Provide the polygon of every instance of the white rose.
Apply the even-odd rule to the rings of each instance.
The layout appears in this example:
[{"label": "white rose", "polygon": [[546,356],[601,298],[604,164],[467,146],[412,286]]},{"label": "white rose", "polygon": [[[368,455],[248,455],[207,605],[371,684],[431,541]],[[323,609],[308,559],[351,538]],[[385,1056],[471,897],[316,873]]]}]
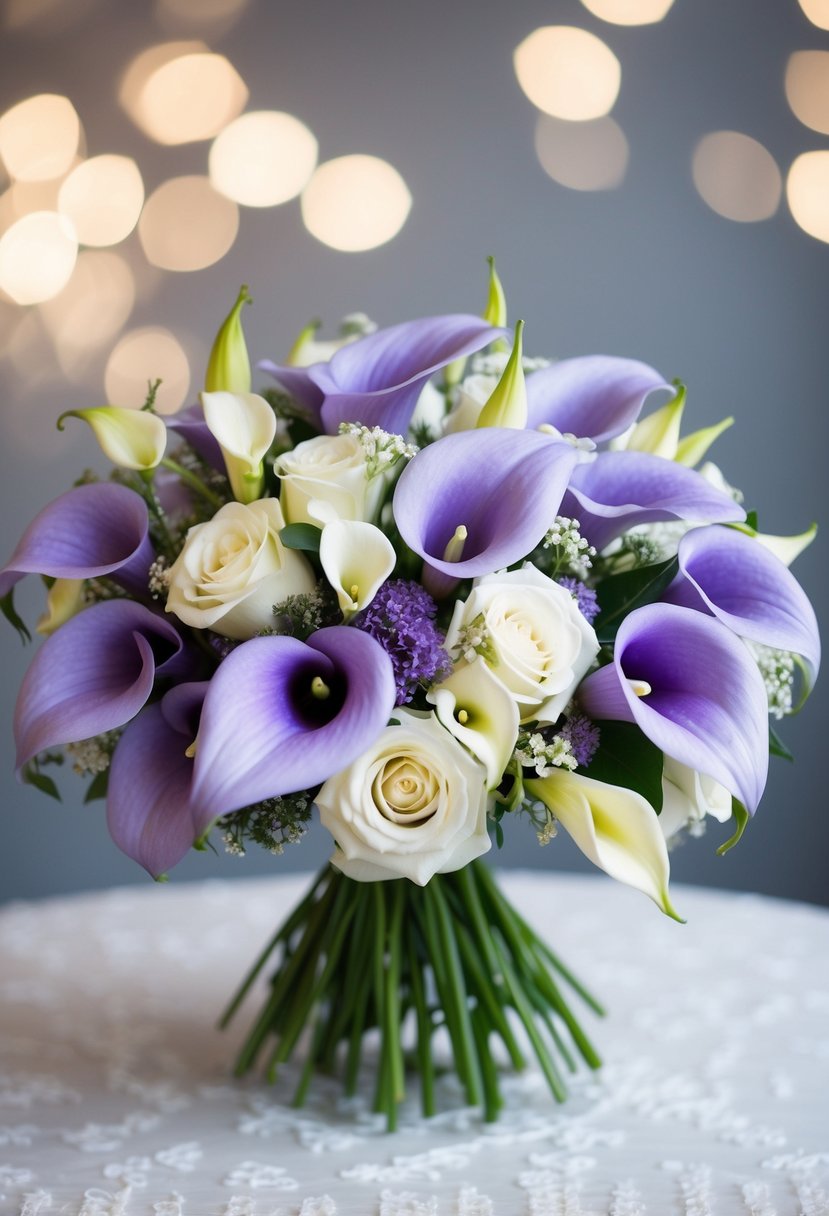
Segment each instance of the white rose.
[{"label": "white rose", "polygon": [[235,502],[224,505],[210,521],[194,526],[189,530],[184,547],[169,572],[169,589],[166,610],[193,627],[211,629],[229,638],[245,640],[273,624],[273,605],[291,595],[309,593],[316,585],[312,569],[302,554],[284,547],[278,533],[285,523],[278,501],[274,499],[263,499],[247,505]]},{"label": "white rose", "polygon": [[320,526],[320,516],[309,511],[309,504],[315,501],[329,505],[338,519],[373,522],[383,489],[383,478],[368,479],[365,453],[358,437],[352,434],[332,436],[322,435],[300,443],[294,449],[279,456],[274,463],[274,470],[281,480],[280,504],[289,523],[309,523]]},{"label": "white rose", "polygon": [[663,806],[658,819],[664,838],[669,840],[685,827],[692,829],[709,814],[720,822],[726,822],[732,815],[732,796],[725,787],[707,775],[699,773],[666,755],[664,759],[662,784],[663,792]]},{"label": "white rose", "polygon": [[394,715],[401,723],[386,728],[373,746],[348,768],[326,781],[316,798],[323,824],[333,835],[337,846],[331,862],[347,876],[360,882],[405,877],[423,887],[435,874],[456,871],[492,847],[487,831],[486,771],[431,714],[396,708]]},{"label": "white rose", "polygon": [[472,643],[517,703],[522,721],[554,722],[563,711],[579,682],[591,667],[600,647],[594,631],[578,608],[571,593],[528,563],[521,570],[500,572],[477,579],[467,600],[456,604],[445,642],[450,652]]}]

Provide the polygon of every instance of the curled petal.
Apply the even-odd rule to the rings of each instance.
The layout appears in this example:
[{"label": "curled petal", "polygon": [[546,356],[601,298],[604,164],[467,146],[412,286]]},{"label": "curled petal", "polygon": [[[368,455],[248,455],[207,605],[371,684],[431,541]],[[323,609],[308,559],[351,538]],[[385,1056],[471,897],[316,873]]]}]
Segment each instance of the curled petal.
[{"label": "curled petal", "polygon": [[435,706],[436,716],[443,726],[483,764],[487,771],[487,788],[492,789],[499,785],[517,739],[519,726],[519,710],[514,699],[481,658],[477,658],[470,664],[461,664],[447,679],[427,692],[427,700]]},{"label": "curled petal", "polygon": [[269,360],[262,360],[257,365],[258,369],[272,376],[279,386],[302,407],[308,419],[316,429],[322,429],[321,408],[324,398],[324,393],[311,377],[308,368],[278,364]]},{"label": "curled petal", "polygon": [[202,402],[206,424],[221,448],[234,496],[241,503],[250,503],[260,497],[264,486],[263,459],[275,437],[277,426],[275,413],[266,400],[257,394],[217,391],[202,393]]},{"label": "curled petal", "polygon": [[[538,544],[556,517],[566,485],[578,458],[574,447],[540,432],[497,428],[484,428],[447,435],[419,452],[400,476],[393,500],[394,517],[404,541],[434,569],[451,578],[469,578],[490,573],[520,560]],[[460,527],[467,531],[458,555],[453,540]]]},{"label": "curled petal", "polygon": [[394,547],[380,529],[369,523],[350,520],[330,519],[323,527],[320,543],[319,557],[326,578],[336,593],[340,609],[347,618],[370,605],[380,587],[393,571],[397,559]]},{"label": "curled petal", "polygon": [[531,375],[527,382],[528,408],[528,427],[534,429],[544,424],[553,425],[560,433],[592,438],[597,444],[621,434],[636,420],[648,395],[655,390],[675,391],[655,369],[639,361],[609,356],[583,356],[560,361]]},{"label": "curled petal", "polygon": [[208,427],[201,404],[196,404],[186,408],[174,416],[167,419],[167,427],[174,432],[191,447],[202,460],[211,467],[223,473],[225,472],[225,463],[221,448]]},{"label": "curled petal", "polygon": [[79,579],[109,575],[133,593],[146,597],[148,572],[155,555],[148,537],[148,514],[146,505],[136,492],[111,482],[78,486],[60,496],[40,512],[26,530],[7,564],[0,571],[0,598],[5,597],[26,573],[40,573],[56,578]]},{"label": "curled petal", "polygon": [[89,424],[103,452],[116,466],[139,471],[154,469],[163,457],[167,440],[167,429],[163,420],[154,414],[147,411],[108,406],[67,411],[58,421],[58,428],[63,430],[63,419],[69,416],[78,417]]},{"label": "curled petal", "polygon": [[182,653],[182,641],[176,629],[159,615],[132,601],[117,598],[94,605],[68,621],[40,647],[24,678],[17,701],[14,723],[18,769],[37,753],[54,746],[82,740],[123,725],[141,709],[151,693],[156,674],[172,674]]},{"label": "curled petal", "polygon": [[379,644],[366,633],[342,625],[315,631],[307,643],[281,636],[256,638],[238,647],[225,659],[211,680],[202,713],[197,744],[193,794],[197,832],[203,831],[216,817],[263,799],[316,786],[353,761],[373,741],[386,724],[396,700],[392,662]]},{"label": "curled petal", "polygon": [[566,513],[579,519],[582,532],[597,549],[602,549],[618,535],[639,524],[676,519],[702,523],[742,521],[746,513],[729,495],[715,488],[698,473],[672,461],[643,452],[612,451],[599,453],[593,461],[582,463],[575,469],[568,489]]},{"label": "curled petal", "polygon": [[637,723],[645,735],[667,755],[723,784],[753,814],[763,792],[768,767],[768,728],[766,691],[758,669],[745,646],[717,620],[687,608],[666,604],[652,604],[630,612],[617,633],[613,663],[588,676],[579,689],[578,700],[590,718],[626,719]]},{"label": "curled petal", "polygon": [[665,914],[677,920],[681,919],[672,907],[668,893],[669,865],[666,845],[654,810],[643,796],[631,790],[605,783],[560,769],[554,769],[547,777],[525,781],[525,790],[544,803],[586,856],[612,877],[647,894]]}]

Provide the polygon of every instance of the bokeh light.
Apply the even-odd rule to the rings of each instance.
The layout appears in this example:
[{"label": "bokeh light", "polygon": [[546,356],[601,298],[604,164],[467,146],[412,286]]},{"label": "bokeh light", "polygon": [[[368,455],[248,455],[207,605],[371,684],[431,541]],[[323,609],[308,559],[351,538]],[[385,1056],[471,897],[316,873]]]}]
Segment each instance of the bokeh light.
[{"label": "bokeh light", "polygon": [[105,246],[115,244],[125,239],[133,229],[138,221],[144,199],[144,187],[140,172],[135,162],[130,158],[118,155],[100,155],[85,161],[72,171],[59,188],[58,209],[73,221],[80,244],[92,246]]},{"label": "bokeh light", "polygon": [[48,299],[58,294],[69,280],[77,259],[77,241],[73,226],[67,218],[53,211],[38,211],[25,216],[13,224],[0,238],[0,286],[17,304],[34,304]]},{"label": "bokeh light", "polygon": [[799,227],[809,235],[824,242],[829,242],[829,150],[817,150],[805,153],[797,157],[789,171],[786,184],[787,198],[792,215]]},{"label": "bokeh light", "polygon": [[586,30],[568,26],[547,26],[535,30],[514,51],[514,67],[519,84],[530,101],[545,114],[570,121],[586,121],[601,117],[611,110],[617,98],[621,81],[621,67],[618,59],[603,41]]},{"label": "bokeh light", "polygon": [[139,221],[138,230],[145,255],[152,264],[162,269],[184,272],[200,270],[220,260],[230,249],[238,232],[239,218],[236,204],[215,191],[206,176],[185,176],[168,180],[156,189],[146,202]]},{"label": "bokeh light", "polygon": [[80,253],[71,279],[57,297],[39,306],[44,323],[53,341],[62,370],[72,378],[82,379],[90,363],[102,348],[114,340],[129,318],[135,301],[135,286],[132,271],[123,257],[111,251],[88,250]]},{"label": "bokeh light", "polygon": [[36,182],[14,181],[0,197],[0,231],[4,230],[17,220],[34,211],[57,211],[60,188],[65,178],[57,178]]},{"label": "bokeh light", "polygon": [[542,168],[555,181],[569,188],[584,191],[608,190],[617,187],[624,178],[628,162],[629,146],[624,132],[614,119],[606,117],[583,123],[572,123],[543,114],[538,117],[535,132],[535,150]]},{"label": "bokeh light", "polygon": [[175,145],[213,138],[225,126],[241,112],[247,102],[248,90],[233,66],[224,56],[207,52],[191,52],[176,57],[156,67],[149,75],[140,90],[132,117],[149,137],[164,145]]},{"label": "bokeh light", "polygon": [[190,368],[186,353],[177,338],[168,330],[158,327],[146,327],[131,331],[120,340],[110,355],[105,372],[105,390],[108,403],[128,408],[140,408],[146,400],[149,382],[161,379],[155,402],[156,411],[163,414],[173,413],[185,403],[190,385]]},{"label": "bokeh light", "polygon": [[66,97],[55,94],[41,94],[29,98],[10,108],[0,118],[0,155],[10,176],[23,181],[41,181],[59,177],[68,170],[78,149],[81,135],[80,121],[72,103]]},{"label": "bokeh light", "polygon": [[118,89],[118,98],[122,107],[136,125],[143,129],[143,119],[142,110],[144,89],[154,73],[167,64],[189,55],[209,54],[209,48],[203,41],[194,39],[170,41],[151,46],[134,56],[121,77]]},{"label": "bokeh light", "polygon": [[807,17],[815,26],[822,29],[829,30],[829,0],[799,0],[800,6]]},{"label": "bokeh light", "polygon": [[396,169],[387,162],[373,156],[355,154],[331,160],[319,166],[302,194],[301,204],[303,220],[309,232],[324,244],[341,251],[352,252],[362,251],[382,245],[397,235],[408,217],[412,201],[408,187]]},{"label": "bokeh light", "polygon": [[692,169],[694,183],[700,195],[710,208],[725,218],[740,222],[757,222],[771,217],[778,209],[782,188],[781,173],[773,157],[763,145],[747,135],[733,131],[720,131],[707,134],[698,143],[693,154]]},{"label": "bokeh light", "polygon": [[789,58],[786,69],[785,82],[786,97],[795,116],[807,127],[824,134],[829,134],[829,51],[821,50],[796,51]]},{"label": "bokeh light", "polygon": [[655,23],[663,19],[674,3],[674,0],[582,0],[584,7],[594,15],[607,22],[619,25],[631,26]]},{"label": "bokeh light", "polygon": [[289,114],[275,111],[255,111],[243,115],[228,125],[218,136],[212,145],[209,157],[210,179],[215,189],[238,203],[252,207],[267,207],[283,203],[299,195],[311,177],[317,162],[318,144],[313,134],[301,121]]}]

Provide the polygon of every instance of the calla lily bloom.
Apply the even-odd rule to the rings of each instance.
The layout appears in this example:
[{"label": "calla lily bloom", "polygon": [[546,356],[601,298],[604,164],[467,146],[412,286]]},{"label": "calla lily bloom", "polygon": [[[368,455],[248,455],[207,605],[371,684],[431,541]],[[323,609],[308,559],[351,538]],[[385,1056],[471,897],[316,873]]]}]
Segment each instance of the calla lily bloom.
[{"label": "calla lily bloom", "polygon": [[523,321],[518,321],[515,328],[515,336],[512,351],[501,378],[481,411],[477,423],[477,427],[502,427],[520,429],[526,427],[527,417],[527,394],[522,362],[523,342],[522,344]]},{"label": "calla lily bloom", "polygon": [[319,557],[326,578],[336,593],[340,608],[346,620],[369,605],[380,587],[392,573],[397,559],[394,547],[381,530],[368,522],[334,519],[323,526],[320,542]]},{"label": "calla lily bloom", "polygon": [[687,397],[685,386],[680,385],[674,398],[651,414],[635,423],[627,433],[611,441],[611,449],[648,452],[670,460],[675,459],[679,442],[681,420]]},{"label": "calla lily bloom", "polygon": [[148,514],[146,505],[139,495],[126,487],[111,483],[98,483],[77,487],[60,496],[40,512],[26,530],[7,564],[0,571],[0,598],[4,598],[21,578],[30,573],[44,574],[56,578],[79,579],[108,576],[139,597],[147,597],[148,569],[156,557],[148,536]]},{"label": "calla lily bloom", "polygon": [[224,457],[221,448],[208,427],[201,404],[194,404],[167,419],[167,427],[185,441],[208,466],[224,474],[226,470]]},{"label": "calla lily bloom", "polygon": [[734,418],[730,416],[721,421],[708,427],[700,429],[680,439],[673,457],[677,463],[690,467],[696,467],[704,457],[715,440],[734,424]]},{"label": "calla lily bloom", "polygon": [[122,598],[99,602],[68,621],[41,646],[23,680],[16,705],[14,723],[18,770],[39,752],[55,746],[81,741],[125,724],[143,707],[152,691],[156,675],[172,676],[181,674],[184,657],[182,640],[175,627],[156,613],[132,601]]},{"label": "calla lily bloom", "polygon": [[265,399],[254,393],[221,392],[203,392],[202,400],[205,422],[221,449],[234,497],[241,503],[248,504],[261,497],[264,486],[264,458],[275,438],[277,427],[274,411]]},{"label": "calla lily bloom", "polygon": [[85,579],[55,579],[48,591],[46,609],[36,623],[36,631],[43,636],[49,636],[84,608]]},{"label": "calla lily bloom", "polygon": [[636,722],[645,735],[667,755],[723,784],[753,814],[765,785],[768,762],[768,703],[763,680],[747,648],[720,622],[691,609],[668,604],[651,604],[630,612],[618,630],[612,663],[589,675],[579,688],[578,700],[585,713],[593,719],[611,719]]},{"label": "calla lily bloom", "polygon": [[598,453],[593,461],[579,464],[573,473],[565,500],[564,513],[579,519],[581,532],[599,551],[620,534],[639,524],[678,519],[702,523],[743,521],[746,513],[728,494],[714,487],[696,471],[649,453],[611,451]]},{"label": "calla lily bloom", "polygon": [[162,419],[149,411],[107,406],[67,411],[58,418],[57,428],[63,431],[63,420],[67,417],[77,417],[88,423],[105,455],[118,467],[139,471],[147,471],[155,468],[164,456],[167,439],[167,429]]},{"label": "calla lily bloom", "polygon": [[573,446],[540,432],[487,427],[445,436],[418,453],[402,473],[393,500],[394,517],[405,543],[425,560],[427,568],[454,580],[489,574],[521,559],[539,543],[558,513],[563,493],[579,455]]},{"label": "calla lily bloom", "polygon": [[355,628],[333,626],[316,631],[307,642],[285,636],[258,637],[239,646],[224,660],[212,678],[203,707],[197,744],[192,801],[198,812],[197,830],[205,830],[216,817],[267,798],[316,786],[354,761],[385,727],[395,705],[396,693],[391,659],[375,639]]},{"label": "calla lily bloom", "polygon": [[535,372],[527,380],[528,414],[527,426],[534,429],[544,424],[552,426],[561,434],[571,434],[600,443],[623,433],[637,419],[647,397],[655,390],[675,391],[656,369],[635,360],[610,356],[583,356],[563,360]]},{"label": "calla lily bloom", "polygon": [[326,433],[335,434],[341,422],[359,422],[369,427],[377,426],[391,433],[405,434],[422,388],[434,373],[460,357],[480,350],[502,334],[480,317],[459,314],[426,318],[382,329],[343,347],[328,362],[316,364],[306,370],[282,367],[266,360],[258,366],[268,372],[306,408],[312,418],[319,418]]},{"label": "calla lily bloom", "polygon": [[788,568],[801,553],[805,551],[816,537],[818,528],[816,523],[812,523],[809,528],[800,534],[789,536],[784,536],[760,533],[745,523],[734,525],[737,529],[747,535],[752,537]]},{"label": "calla lily bloom", "polygon": [[517,739],[519,726],[519,711],[514,699],[481,657],[458,666],[450,676],[428,692],[426,699],[435,707],[436,715],[442,725],[482,763],[487,771],[487,789],[499,786]]},{"label": "calla lily bloom", "polygon": [[158,702],[143,709],[127,727],[117,745],[110,766],[107,800],[107,822],[112,839],[125,854],[140,864],[157,879],[184,858],[197,837],[190,797],[194,764],[189,747],[197,733],[199,715],[208,682],[178,684]]},{"label": "calla lily bloom", "polygon": [[220,328],[211,350],[205,377],[205,392],[225,391],[231,393],[248,394],[251,390],[251,374],[250,363],[243,331],[241,317],[244,306],[252,301],[248,286],[242,285],[235,304]]},{"label": "calla lily bloom", "polygon": [[799,655],[804,659],[809,673],[809,687],[814,683],[820,664],[821,649],[817,621],[811,603],[795,578],[778,558],[755,539],[734,528],[716,526],[693,529],[681,539],[678,551],[680,574],[663,595],[664,600],[711,614],[736,634],[755,642]]},{"label": "calla lily bloom", "polygon": [[525,792],[543,802],[588,858],[612,877],[647,894],[667,916],[681,920],[671,904],[668,892],[669,864],[665,839],[659,827],[657,814],[643,796],[631,790],[605,783],[560,769],[554,769],[547,777],[524,781]]}]

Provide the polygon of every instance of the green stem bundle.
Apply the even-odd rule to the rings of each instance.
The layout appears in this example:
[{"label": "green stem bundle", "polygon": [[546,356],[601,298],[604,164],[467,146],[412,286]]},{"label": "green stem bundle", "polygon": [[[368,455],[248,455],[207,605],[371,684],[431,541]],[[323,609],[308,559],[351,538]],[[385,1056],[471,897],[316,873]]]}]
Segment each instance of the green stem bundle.
[{"label": "green stem bundle", "polygon": [[394,1130],[406,1086],[404,1041],[413,1027],[411,1065],[419,1077],[421,1106],[424,1116],[435,1114],[433,1035],[442,1027],[448,1035],[455,1069],[469,1105],[482,1106],[486,1121],[495,1120],[502,1105],[493,1039],[500,1040],[515,1071],[527,1067],[517,1020],[556,1100],[567,1097],[561,1070],[575,1071],[575,1052],[593,1069],[601,1061],[561,991],[561,980],[598,1015],[604,1011],[505,899],[487,866],[477,860],[456,873],[435,876],[423,889],[405,879],[359,884],[327,866],[264,950],[225,1013],[221,1025],[227,1026],[272,955],[277,961],[268,996],[241,1049],[236,1066],[237,1076],[252,1070],[267,1051],[266,1076],[273,1082],[305,1037],[303,1067],[293,1101],[302,1106],[315,1071],[342,1074],[347,1095],[356,1092],[367,1032],[379,1032],[379,1055],[375,1067],[374,1110],[385,1115],[388,1130]]}]

